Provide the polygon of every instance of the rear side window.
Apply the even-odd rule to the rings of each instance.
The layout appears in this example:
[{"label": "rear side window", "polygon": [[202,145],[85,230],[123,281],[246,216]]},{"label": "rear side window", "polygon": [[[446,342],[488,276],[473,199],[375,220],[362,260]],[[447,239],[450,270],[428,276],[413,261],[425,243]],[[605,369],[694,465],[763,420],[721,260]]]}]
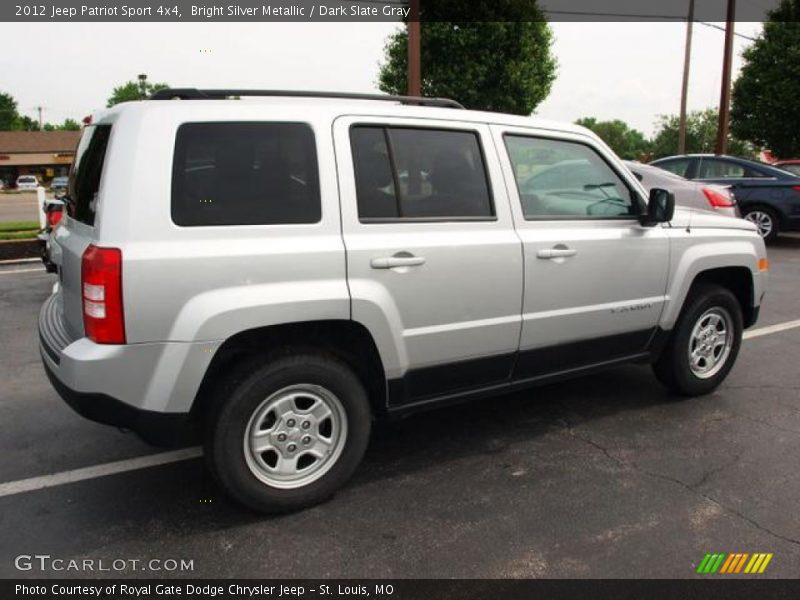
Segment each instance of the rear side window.
[{"label": "rear side window", "polygon": [[484,161],[477,133],[465,131],[373,126],[356,126],[351,129],[351,142],[353,153],[360,220],[364,222],[389,219],[485,219],[495,217]]},{"label": "rear side window", "polygon": [[315,223],[322,219],[316,149],[313,130],[305,123],[189,123],[178,127],[173,167],[171,212],[173,222],[182,226],[266,225]]},{"label": "rear side window", "polygon": [[69,178],[68,193],[68,212],[72,218],[93,227],[97,206],[97,197],[106,153],[111,131],[111,125],[95,125],[86,127],[83,132],[76,153],[75,158]]},{"label": "rear side window", "polygon": [[690,163],[690,159],[679,159],[675,160],[660,162],[654,165],[659,168],[685,178],[689,168]]}]

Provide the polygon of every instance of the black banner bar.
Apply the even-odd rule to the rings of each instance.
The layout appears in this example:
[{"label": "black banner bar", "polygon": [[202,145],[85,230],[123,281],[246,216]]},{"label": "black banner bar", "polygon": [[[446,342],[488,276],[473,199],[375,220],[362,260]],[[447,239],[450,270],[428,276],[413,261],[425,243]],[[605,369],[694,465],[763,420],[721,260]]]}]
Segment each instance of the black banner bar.
[{"label": "black banner bar", "polygon": [[[318,22],[400,22],[409,16],[409,0],[91,0],[36,0],[32,1],[12,0],[0,2],[0,22]],[[449,0],[437,0],[436,19],[426,15],[424,1],[421,10],[421,21],[434,20],[461,22],[535,20],[587,22],[618,21],[680,22],[688,19],[688,1],[665,2],[661,0],[535,0],[494,0],[490,2],[473,2]],[[743,0],[737,4],[737,22],[760,22],[765,20],[768,11],[777,7],[781,0]],[[701,0],[696,3],[694,20],[718,22],[726,20],[726,0]],[[534,5],[540,11],[534,19],[529,18]]]},{"label": "black banner bar", "polygon": [[733,576],[686,580],[384,580],[137,580],[133,579],[59,580],[3,580],[0,586],[0,597],[4,600],[31,598],[70,600],[91,598],[153,600],[185,599],[260,600],[312,600],[332,598],[354,600],[361,598],[384,600],[527,600],[535,598],[551,599],[632,600],[683,600],[724,598],[728,600],[750,600],[795,599],[800,597],[800,580],[743,579]]}]

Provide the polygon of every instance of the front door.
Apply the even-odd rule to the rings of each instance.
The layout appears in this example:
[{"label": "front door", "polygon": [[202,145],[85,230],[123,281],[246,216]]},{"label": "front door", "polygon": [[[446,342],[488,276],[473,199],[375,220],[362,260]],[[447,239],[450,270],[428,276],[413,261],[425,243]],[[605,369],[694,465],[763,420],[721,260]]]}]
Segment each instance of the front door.
[{"label": "front door", "polygon": [[512,189],[512,211],[524,248],[525,277],[522,333],[517,378],[528,379],[596,364],[609,363],[643,353],[649,345],[665,303],[669,260],[669,243],[664,227],[642,227],[637,218],[643,201],[632,176],[618,168],[607,154],[587,136],[563,134],[557,137],[524,129],[495,128],[495,145],[504,150],[501,159]]}]

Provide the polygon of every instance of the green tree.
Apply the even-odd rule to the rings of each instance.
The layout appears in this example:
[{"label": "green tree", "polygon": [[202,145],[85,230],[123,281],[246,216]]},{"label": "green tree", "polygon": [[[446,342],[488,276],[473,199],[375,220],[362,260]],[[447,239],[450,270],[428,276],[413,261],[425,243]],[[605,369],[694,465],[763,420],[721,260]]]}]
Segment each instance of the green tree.
[{"label": "green tree", "polygon": [[617,119],[609,121],[599,121],[592,116],[576,120],[576,124],[588,128],[596,134],[620,157],[627,160],[637,160],[642,159],[649,149],[649,142],[643,133],[630,127],[624,122]]},{"label": "green tree", "polygon": [[67,118],[58,128],[59,130],[72,131],[78,131],[81,129],[81,125],[75,119]]},{"label": "green tree", "polygon": [[0,130],[4,130],[4,131],[16,129],[19,118],[16,101],[10,94],[0,92]]},{"label": "green tree", "polygon": [[25,115],[19,115],[16,123],[13,129],[27,131],[39,131],[40,129],[39,122]]},{"label": "green tree", "polygon": [[[718,121],[718,111],[714,107],[703,110],[690,112],[687,116],[686,141],[686,153],[713,153],[715,149]],[[659,158],[676,154],[678,147],[679,115],[661,115],[657,123],[657,131],[652,140],[650,150],[654,158]],[[728,145],[728,154],[749,158],[755,157],[756,148],[752,145],[737,138],[729,136]]]},{"label": "green tree", "polygon": [[[441,0],[437,2],[423,2],[420,14],[421,30],[421,46],[422,94],[426,96],[450,97],[473,109],[529,115],[548,95],[556,75],[556,59],[551,55],[552,32],[535,0],[498,0],[467,5],[460,0]],[[384,61],[380,68],[378,85],[382,91],[392,94],[405,94],[407,90],[407,32],[404,28],[388,38],[384,51]],[[463,12],[469,10],[471,22],[452,22],[444,20]]]},{"label": "green tree", "polygon": [[156,91],[170,87],[164,83],[149,83],[144,76],[137,81],[129,81],[121,85],[114,88],[112,94],[107,101],[107,107],[110,107],[123,102],[143,100]]},{"label": "green tree", "polygon": [[766,146],[776,155],[783,158],[791,158],[800,155],[800,0],[782,0],[777,9],[771,11],[763,30],[754,43],[743,52],[744,65],[734,85],[732,94],[731,127],[736,136],[760,146]]}]

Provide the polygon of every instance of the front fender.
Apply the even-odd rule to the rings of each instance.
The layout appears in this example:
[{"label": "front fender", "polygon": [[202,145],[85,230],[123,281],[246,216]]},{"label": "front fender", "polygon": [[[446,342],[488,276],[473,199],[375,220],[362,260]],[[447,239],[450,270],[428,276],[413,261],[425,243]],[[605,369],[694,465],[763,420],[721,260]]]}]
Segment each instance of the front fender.
[{"label": "front fender", "polygon": [[693,283],[701,273],[715,269],[730,267],[747,268],[752,276],[754,306],[758,306],[763,292],[764,282],[758,267],[759,259],[763,256],[754,240],[744,239],[720,240],[717,236],[713,241],[703,242],[696,240],[696,234],[689,234],[684,237],[672,240],[672,270],[667,292],[668,301],[661,319],[660,325],[662,329],[671,330],[675,324]]}]

